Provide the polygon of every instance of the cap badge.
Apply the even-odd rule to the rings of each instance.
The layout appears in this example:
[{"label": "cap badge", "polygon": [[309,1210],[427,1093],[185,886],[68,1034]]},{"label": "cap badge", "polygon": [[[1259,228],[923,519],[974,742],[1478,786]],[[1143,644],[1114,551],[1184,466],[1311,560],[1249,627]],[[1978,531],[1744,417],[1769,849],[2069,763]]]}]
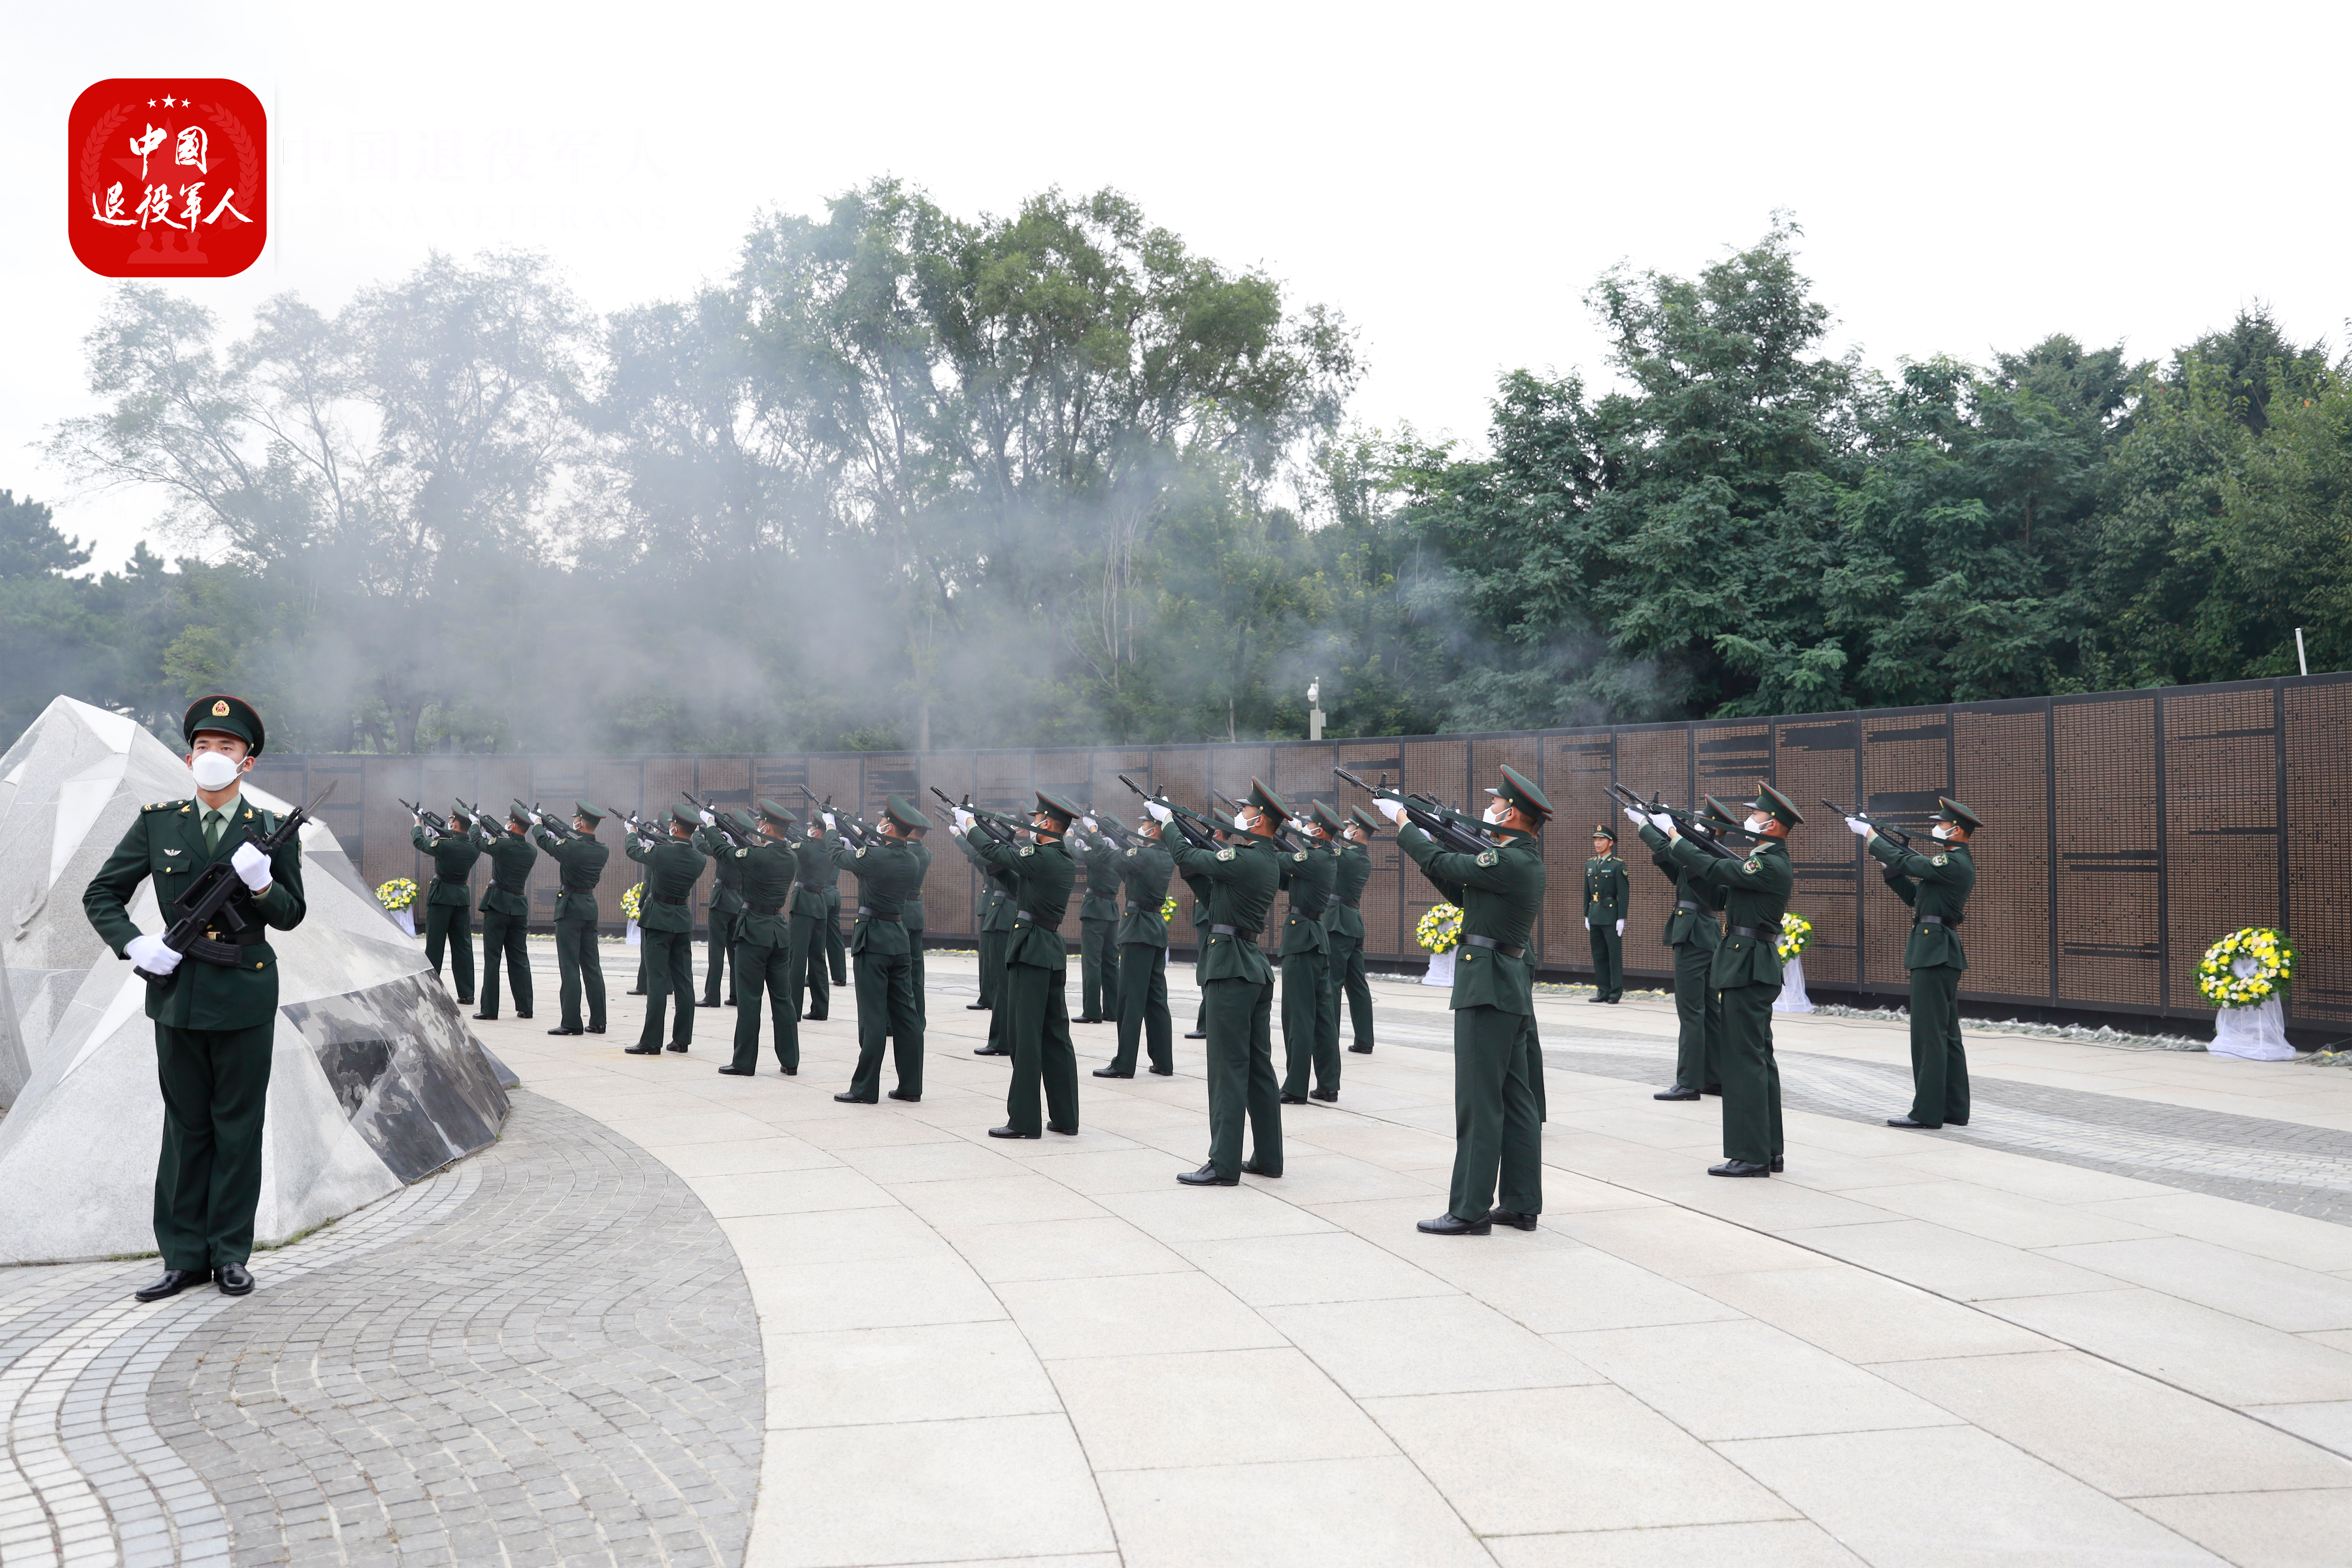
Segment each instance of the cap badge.
[{"label": "cap badge", "polygon": [[225,700],[217,700],[212,704],[211,714],[215,717],[227,717],[230,711],[228,704]]}]

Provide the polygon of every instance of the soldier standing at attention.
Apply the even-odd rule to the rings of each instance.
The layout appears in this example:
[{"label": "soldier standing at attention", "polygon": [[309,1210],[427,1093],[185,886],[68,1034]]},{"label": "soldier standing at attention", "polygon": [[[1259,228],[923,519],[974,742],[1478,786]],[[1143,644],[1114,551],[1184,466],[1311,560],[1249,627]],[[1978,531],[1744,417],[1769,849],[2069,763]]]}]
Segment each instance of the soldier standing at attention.
[{"label": "soldier standing at attention", "polygon": [[[1180,842],[1168,846],[1174,865],[1193,882],[1205,913],[1200,969],[1208,1039],[1207,1062],[1211,1139],[1208,1160],[1199,1168],[1178,1174],[1178,1183],[1194,1186],[1236,1186],[1241,1173],[1279,1178],[1284,1169],[1279,1089],[1270,1058],[1274,971],[1257,942],[1281,880],[1284,859],[1272,839],[1273,828],[1289,814],[1278,797],[1254,778],[1247,801],[1233,819],[1220,821],[1224,845],[1213,851]],[[1169,808],[1153,802],[1147,808],[1163,826],[1173,817]],[[1241,1149],[1245,1117],[1253,1147],[1246,1162]]]},{"label": "soldier standing at attention", "polygon": [[[1451,1236],[1486,1235],[1496,1221],[1532,1232],[1541,1211],[1541,1057],[1532,1008],[1532,964],[1528,950],[1547,881],[1538,834],[1553,807],[1533,783],[1506,765],[1485,819],[1500,846],[1475,854],[1444,852],[1418,827],[1406,823],[1399,830],[1398,846],[1434,882],[1453,885],[1462,891],[1462,934],[1451,1001],[1454,1020],[1456,1151],[1447,1213],[1416,1225],[1424,1233]],[[1385,797],[1376,803],[1393,823],[1403,820],[1402,806]]]},{"label": "soldier standing at attention", "polygon": [[982,1003],[974,1005],[992,1009],[988,1037],[974,1055],[1011,1057],[1012,1052],[1005,1035],[1006,1019],[1007,950],[1014,927],[1014,879],[981,857],[962,826],[951,825],[950,835],[979,873],[984,891],[980,912],[978,944]]},{"label": "soldier standing at attention", "polygon": [[[1711,1055],[1720,1031],[1720,1002],[1711,980],[1714,957],[1722,939],[1717,917],[1727,897],[1725,888],[1707,884],[1699,872],[1675,863],[1667,836],[1655,827],[1646,815],[1627,807],[1625,816],[1637,821],[1640,838],[1652,851],[1653,863],[1674,887],[1675,902],[1665,925],[1663,943],[1672,951],[1675,973],[1674,992],[1678,1021],[1678,1046],[1675,1082],[1653,1096],[1658,1100],[1694,1101],[1719,1085]],[[1738,824],[1723,820],[1719,827],[1736,832]]]},{"label": "soldier standing at attention", "polygon": [[1596,995],[1587,999],[1589,1003],[1614,1005],[1621,1001],[1622,990],[1622,936],[1630,893],[1625,863],[1616,854],[1616,833],[1604,822],[1593,829],[1592,858],[1586,862],[1584,918],[1595,974]]},{"label": "soldier standing at attention", "polygon": [[1151,1073],[1172,1076],[1172,1027],[1166,991],[1167,923],[1160,913],[1173,871],[1173,860],[1160,842],[1160,823],[1147,816],[1138,830],[1144,842],[1127,848],[1118,859],[1118,877],[1128,898],[1119,926],[1118,1051],[1110,1067],[1093,1070],[1096,1077],[1132,1079],[1140,1043],[1148,1047]]},{"label": "soldier standing at attention", "polygon": [[587,1007],[586,1032],[603,1034],[606,1028],[606,995],[597,942],[598,906],[595,891],[610,851],[593,837],[605,810],[576,799],[573,834],[559,835],[544,815],[534,815],[538,844],[560,867],[561,888],[554,916],[560,981],[560,1020],[550,1035],[583,1034],[581,1003],[584,986]]},{"label": "soldier standing at attention", "polygon": [[1335,1026],[1338,996],[1344,994],[1352,1030],[1351,1052],[1369,1055],[1373,1049],[1373,1010],[1362,952],[1365,931],[1360,913],[1360,900],[1372,870],[1368,846],[1376,821],[1356,807],[1345,820],[1318,801],[1316,810],[1339,839],[1333,892],[1325,922],[1330,940],[1328,962],[1334,996]]},{"label": "soldier standing at attention", "polygon": [[518,1019],[532,1017],[533,991],[527,943],[527,883],[538,854],[528,839],[528,819],[517,806],[510,815],[504,832],[497,834],[486,847],[491,865],[491,878],[478,907],[483,918],[483,972],[478,1020],[498,1017],[499,966],[502,959],[506,963]]},{"label": "soldier standing at attention", "polygon": [[1031,819],[1034,843],[1018,846],[996,837],[989,825],[960,808],[956,818],[973,851],[987,864],[1010,873],[1015,881],[1015,924],[1008,946],[1008,968],[998,1013],[1007,1021],[1004,1039],[1013,1057],[1005,1124],[990,1130],[990,1137],[1011,1139],[1041,1139],[1039,1091],[1045,1100],[1044,1127],[1069,1136],[1079,1131],[1078,1083],[1066,1010],[1066,951],[1059,931],[1077,871],[1063,841],[1070,824],[1081,815],[1077,807],[1054,793],[1039,790]]},{"label": "soldier standing at attention", "polygon": [[1281,886],[1290,896],[1279,943],[1286,1069],[1280,1098],[1283,1104],[1307,1104],[1311,1067],[1315,1101],[1337,1102],[1341,1064],[1337,1039],[1337,1000],[1328,964],[1329,942],[1324,922],[1339,868],[1327,834],[1318,823],[1302,818],[1290,823],[1305,845],[1284,858],[1279,868]]},{"label": "soldier standing at attention", "polygon": [[738,871],[744,906],[735,928],[734,970],[738,1009],[732,1063],[717,1070],[729,1076],[755,1076],[758,1060],[763,992],[772,1016],[777,1059],[784,1076],[795,1076],[799,1063],[798,1011],[792,995],[791,957],[793,945],[791,906],[798,879],[799,854],[792,841],[798,817],[777,803],[764,798],[756,801],[759,821],[751,825],[761,839],[755,846],[728,851]]},{"label": "soldier standing at attention", "polygon": [[859,896],[849,950],[856,961],[857,1022],[860,1049],[850,1089],[833,1097],[844,1103],[877,1104],[886,1039],[891,1047],[897,1079],[891,1099],[912,1102],[922,1099],[924,1032],[913,991],[911,943],[903,920],[907,900],[919,896],[923,860],[916,855],[909,830],[930,826],[929,819],[901,796],[889,795],[877,834],[854,849],[839,833],[837,818],[828,812],[820,818],[825,832],[822,873],[835,883],[844,868],[858,879]]},{"label": "soldier standing at attention", "polygon": [[1888,883],[1914,913],[1904,957],[1911,977],[1910,1040],[1916,1096],[1907,1116],[1887,1119],[1888,1126],[1927,1129],[1966,1125],[1969,1118],[1969,1088],[1956,994],[1968,963],[1958,931],[1976,879],[1970,840],[1982,825],[1975,814],[1955,800],[1939,796],[1932,836],[1941,842],[1932,856],[1896,844],[1858,818],[1846,818],[1849,827],[1864,837],[1868,852],[1886,866]]},{"label": "soldier standing at attention", "polygon": [[800,872],[792,905],[793,950],[789,973],[796,1019],[814,1022],[828,1016],[830,994],[825,960],[824,926],[832,917],[825,900],[825,883],[833,873],[828,852],[822,847],[822,826],[810,822],[796,850]]},{"label": "soldier standing at attention", "polygon": [[1716,859],[1681,836],[1666,814],[1652,815],[1651,824],[1668,837],[1675,864],[1697,873],[1705,885],[1724,889],[1728,927],[1714,958],[1710,981],[1722,998],[1723,1031],[1715,1068],[1723,1087],[1724,1163],[1709,1167],[1709,1174],[1728,1177],[1766,1177],[1783,1167],[1784,1150],[1778,1071],[1773,1051],[1771,1009],[1783,979],[1777,944],[1794,879],[1786,837],[1804,819],[1791,801],[1772,787],[1759,783],[1759,798],[1749,803],[1743,830],[1757,841],[1746,859]]},{"label": "soldier standing at attention", "polygon": [[1119,853],[1090,819],[1082,819],[1085,835],[1073,834],[1067,843],[1086,877],[1079,913],[1081,925],[1081,1014],[1074,1022],[1083,1025],[1108,1022],[1118,1008]]},{"label": "soldier standing at attention", "polygon": [[[730,844],[712,812],[699,812],[700,825],[690,837],[695,847],[712,861],[714,885],[706,914],[708,928],[708,963],[701,1006],[713,1009],[722,1005],[722,974],[727,967],[735,941],[734,928],[744,906],[740,885],[740,867]],[[735,1005],[737,987],[730,984],[723,987],[724,1005]]]},{"label": "soldier standing at attention", "polygon": [[445,944],[453,946],[449,960],[459,1005],[473,1005],[475,984],[472,944],[470,875],[486,845],[462,810],[452,808],[446,833],[425,826],[421,809],[413,813],[412,843],[434,859],[435,870],[426,897],[426,957],[436,980],[440,977]]},{"label": "soldier standing at attention", "polygon": [[[254,1288],[247,1268],[262,1174],[264,1121],[278,1003],[278,973],[265,928],[293,930],[306,916],[299,840],[292,837],[268,855],[253,841],[277,830],[278,818],[241,800],[240,779],[264,747],[265,731],[257,713],[242,700],[218,694],[199,699],[187,709],[183,726],[197,795],[144,805],[84,891],[85,914],[110,951],[165,983],[144,985],[146,1016],[153,1021],[163,1126],[154,1188],[153,1226],[164,1272],[134,1296],[150,1302],[211,1281],[226,1296],[243,1296]],[[225,907],[222,926],[205,934],[234,957],[194,962],[133,923],[128,910],[141,882],[152,878],[157,905],[169,911],[206,867],[226,858],[243,886]],[[230,930],[226,910],[234,909],[245,925]]]},{"label": "soldier standing at attention", "polygon": [[662,1035],[667,1003],[675,996],[676,1020],[667,1049],[683,1053],[691,1047],[694,1005],[690,952],[691,920],[689,899],[707,860],[692,836],[701,825],[700,815],[675,806],[670,809],[670,837],[661,842],[629,835],[624,853],[646,867],[646,892],[638,924],[645,951],[648,1000],[640,1040],[626,1054],[655,1055],[663,1049]]}]

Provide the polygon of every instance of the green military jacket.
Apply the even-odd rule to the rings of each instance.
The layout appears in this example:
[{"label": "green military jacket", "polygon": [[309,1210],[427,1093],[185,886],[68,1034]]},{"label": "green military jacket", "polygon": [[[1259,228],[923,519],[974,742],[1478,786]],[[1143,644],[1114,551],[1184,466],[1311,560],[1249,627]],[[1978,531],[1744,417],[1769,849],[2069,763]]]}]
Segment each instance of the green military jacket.
[{"label": "green military jacket", "polygon": [[967,842],[983,863],[1007,873],[1013,879],[1013,922],[1006,951],[1006,963],[1024,963],[1056,973],[1066,973],[1066,947],[1059,931],[1076,878],[1076,866],[1062,840],[1051,838],[1019,846],[994,837],[987,824],[976,822],[966,834]]},{"label": "green military jacket", "polygon": [[[1172,861],[1196,889],[1196,922],[1202,942],[1198,976],[1202,982],[1235,978],[1261,984],[1272,983],[1273,968],[1255,938],[1264,929],[1281,882],[1285,858],[1270,838],[1253,835],[1237,844],[1229,843],[1214,850],[1197,848],[1180,841],[1167,847]],[[1218,925],[1234,928],[1226,933],[1215,931]]]},{"label": "green military jacket", "polygon": [[1631,889],[1625,862],[1614,854],[1589,858],[1585,863],[1583,918],[1596,930],[1605,925],[1613,930],[1614,922],[1626,918]]},{"label": "green military jacket", "polygon": [[1339,849],[1331,900],[1325,917],[1326,931],[1335,936],[1361,942],[1366,932],[1360,914],[1360,899],[1373,868],[1368,848],[1343,842]]},{"label": "green military jacket", "polygon": [[[1463,909],[1462,939],[1458,945],[1451,1006],[1457,1010],[1484,1005],[1518,1016],[1531,1016],[1534,956],[1529,947],[1546,888],[1547,873],[1539,840],[1533,835],[1496,828],[1506,837],[1501,847],[1471,854],[1446,851],[1409,822],[1399,830],[1398,847]],[[1477,936],[1519,951],[1517,957],[1471,942]]]},{"label": "green military jacket", "polygon": [[712,861],[714,884],[709,902],[709,913],[719,915],[740,915],[744,907],[740,869],[732,843],[715,825],[697,828],[689,837],[694,846]]},{"label": "green military jacket", "polygon": [[646,889],[637,922],[642,931],[656,932],[687,932],[692,930],[691,894],[707,861],[704,854],[690,838],[670,837],[652,844],[632,834],[625,836],[625,854],[646,867]]},{"label": "green military jacket", "polygon": [[923,868],[910,843],[875,836],[865,846],[853,847],[836,829],[824,835],[824,853],[836,887],[839,871],[847,870],[857,879],[859,904],[847,947],[848,952],[883,956],[904,955],[912,952],[912,942],[904,920],[907,901],[919,894]]},{"label": "green military jacket", "polygon": [[923,887],[932,862],[933,853],[924,841],[908,840],[909,850],[916,863],[916,879],[912,889],[902,901],[902,921],[911,938],[919,938],[925,929],[925,914],[922,900]]},{"label": "green military jacket", "polygon": [[[173,910],[208,863],[230,858],[238,845],[276,830],[278,817],[245,801],[240,794],[230,802],[230,815],[213,853],[206,854],[199,803],[194,798],[156,802],[142,807],[120,843],[87,886],[83,900],[86,914],[100,937],[120,958],[139,930],[127,911],[140,882],[152,878],[165,930],[175,917]],[[240,963],[235,970],[185,957],[163,986],[146,985],[145,1016],[167,1026],[196,1030],[236,1030],[269,1025],[278,1010],[278,979],[275,952],[267,942],[239,948]],[[229,902],[249,927],[291,930],[306,916],[299,839],[289,837],[271,857],[272,882],[266,895],[257,899],[239,883]],[[225,922],[216,940],[233,940]]]},{"label": "green military jacket", "polygon": [[535,829],[535,842],[557,863],[560,874],[560,891],[553,916],[556,921],[596,920],[600,914],[595,891],[610,856],[610,848],[588,834],[562,838],[543,827]]},{"label": "green military jacket", "polygon": [[1013,928],[1013,879],[992,865],[977,852],[966,833],[952,833],[958,846],[979,871],[981,893],[976,900],[977,930],[983,933],[1009,933]]},{"label": "green military jacket", "polygon": [[1665,924],[1662,946],[1694,946],[1712,952],[1721,944],[1722,932],[1716,916],[1724,907],[1728,894],[1724,888],[1707,883],[1699,872],[1678,865],[1669,852],[1670,839],[1653,825],[1644,824],[1638,829],[1643,842],[1651,848],[1653,863],[1675,888],[1675,905]]},{"label": "green military jacket", "polygon": [[1086,849],[1074,853],[1074,858],[1085,872],[1085,883],[1079,912],[1081,921],[1117,921],[1119,917],[1118,896],[1120,884],[1118,863],[1122,858],[1110,838],[1099,833],[1087,834],[1079,828],[1078,834],[1086,842]]},{"label": "green military jacket", "polygon": [[526,835],[502,830],[492,837],[485,851],[491,863],[491,876],[478,907],[479,911],[514,917],[528,917],[527,882],[539,855]]},{"label": "green military jacket", "polygon": [[1968,844],[1938,844],[1935,855],[1924,855],[1896,846],[1882,836],[1872,838],[1867,847],[1874,857],[1902,875],[1891,884],[1903,901],[1914,907],[1914,919],[1906,942],[1905,963],[1907,969],[1947,967],[1965,971],[1969,965],[1958,931],[1975,881],[1972,854]]},{"label": "green military jacket", "polygon": [[765,949],[783,949],[789,944],[793,887],[798,876],[799,852],[786,841],[766,840],[748,848],[730,848],[724,860],[732,867],[740,887],[744,906],[735,929],[736,943]]},{"label": "green military jacket", "polygon": [[1175,866],[1167,849],[1154,841],[1143,840],[1125,850],[1118,859],[1118,873],[1128,900],[1116,935],[1120,945],[1145,945],[1165,949],[1169,944],[1166,923],[1160,913]]},{"label": "green military jacket", "polygon": [[1793,884],[1793,869],[1785,841],[1778,838],[1760,839],[1745,858],[1716,859],[1686,837],[1671,841],[1670,856],[1676,865],[1697,875],[1703,885],[1724,890],[1727,926],[1710,969],[1709,984],[1717,989],[1782,984],[1782,968],[1776,947]]},{"label": "green military jacket", "polygon": [[1337,880],[1337,857],[1328,850],[1311,845],[1285,854],[1277,848],[1280,886],[1289,892],[1289,906],[1283,927],[1278,951],[1280,956],[1328,952],[1328,938],[1325,924],[1330,893]]},{"label": "green military jacket", "polygon": [[435,873],[424,900],[425,904],[466,907],[472,902],[468,880],[485,846],[473,827],[463,833],[438,834],[421,823],[412,826],[412,844],[434,859]]}]

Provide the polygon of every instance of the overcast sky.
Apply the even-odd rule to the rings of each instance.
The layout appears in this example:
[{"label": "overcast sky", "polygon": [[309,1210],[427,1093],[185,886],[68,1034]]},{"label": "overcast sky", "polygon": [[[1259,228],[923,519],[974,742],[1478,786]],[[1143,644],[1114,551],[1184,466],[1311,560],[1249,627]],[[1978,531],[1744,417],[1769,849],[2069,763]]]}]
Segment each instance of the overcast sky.
[{"label": "overcast sky", "polygon": [[1370,371],[1352,410],[1360,422],[1480,439],[1496,374],[1515,366],[1598,371],[1601,347],[1581,297],[1611,264],[1686,271],[1758,237],[1780,207],[1803,226],[1802,259],[1848,343],[1879,365],[1940,353],[1978,359],[2059,330],[2156,356],[2263,299],[2293,333],[2342,346],[2352,310],[2352,237],[2342,180],[2348,7],[2114,5],[7,5],[0,25],[0,486],[57,503],[61,524],[119,562],[159,509],[154,496],[73,496],[31,448],[52,420],[89,407],[79,348],[112,287],[74,260],[57,214],[65,115],[82,89],[109,76],[234,76],[268,106],[273,184],[269,248],[240,279],[176,283],[242,331],[256,302],[290,289],[331,310],[360,283],[401,274],[427,253],[521,245],[546,252],[595,309],[682,294],[727,272],[758,209],[815,212],[824,197],[881,173],[918,184],[956,214],[1004,213],[1042,187],[1119,188],[1202,252],[1283,279],[1292,300],[1331,303],[1358,326]]}]

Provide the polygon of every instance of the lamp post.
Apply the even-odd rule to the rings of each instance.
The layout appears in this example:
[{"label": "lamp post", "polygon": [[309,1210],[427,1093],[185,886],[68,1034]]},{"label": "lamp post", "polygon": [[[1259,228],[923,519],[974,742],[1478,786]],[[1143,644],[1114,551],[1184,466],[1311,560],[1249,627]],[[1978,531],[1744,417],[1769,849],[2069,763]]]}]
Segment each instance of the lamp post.
[{"label": "lamp post", "polygon": [[1326,715],[1319,706],[1319,675],[1311,682],[1307,694],[1309,704],[1309,740],[1316,741],[1322,739]]}]

